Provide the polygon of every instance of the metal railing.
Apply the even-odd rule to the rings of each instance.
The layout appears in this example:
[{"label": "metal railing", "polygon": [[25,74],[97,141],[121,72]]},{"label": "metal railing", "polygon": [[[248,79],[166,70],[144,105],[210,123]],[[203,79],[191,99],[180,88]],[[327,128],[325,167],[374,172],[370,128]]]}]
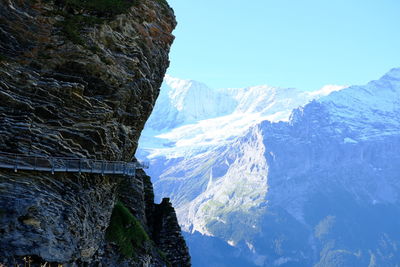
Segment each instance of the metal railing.
[{"label": "metal railing", "polygon": [[87,173],[122,175],[134,176],[136,172],[136,169],[146,168],[150,167],[148,162],[134,162],[110,161],[98,160],[83,158],[57,157],[35,156],[0,152],[0,168],[12,169],[16,172],[19,170],[26,170],[50,172],[54,174],[56,172],[64,172]]}]

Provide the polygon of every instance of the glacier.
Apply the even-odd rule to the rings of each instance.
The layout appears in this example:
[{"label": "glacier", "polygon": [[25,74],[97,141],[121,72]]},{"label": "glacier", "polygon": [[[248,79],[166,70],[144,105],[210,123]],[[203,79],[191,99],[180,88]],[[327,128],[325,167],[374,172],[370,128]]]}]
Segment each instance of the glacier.
[{"label": "glacier", "polygon": [[[312,92],[266,86],[257,86],[245,88],[211,89],[202,83],[166,76],[154,110],[142,134],[137,153],[138,158],[150,160],[149,174],[153,177],[156,194],[170,196],[191,249],[194,266],[291,266],[396,266],[400,261],[400,207],[399,203],[400,189],[400,69],[393,69],[381,78],[362,86],[345,86],[329,85]],[[196,248],[207,248],[208,263]]]},{"label": "glacier", "polygon": [[264,120],[276,122],[288,120],[293,109],[333,92],[345,88],[345,86],[327,85],[317,91],[309,92],[302,91],[292,88],[281,88],[265,86],[257,86],[245,88],[211,89],[204,84],[195,81],[178,79],[167,75],[160,90],[160,96],[141,136],[139,152],[149,152],[148,159],[162,155],[176,157],[186,153],[194,153],[207,147],[222,143],[243,135],[246,130]]}]

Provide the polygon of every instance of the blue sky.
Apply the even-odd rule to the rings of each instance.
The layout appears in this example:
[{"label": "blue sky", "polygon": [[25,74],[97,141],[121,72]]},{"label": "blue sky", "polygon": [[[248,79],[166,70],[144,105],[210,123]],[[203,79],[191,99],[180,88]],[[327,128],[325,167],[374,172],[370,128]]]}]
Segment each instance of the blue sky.
[{"label": "blue sky", "polygon": [[178,25],[174,33],[176,37],[170,56],[171,63],[168,73],[176,77],[201,81],[214,88],[229,87],[243,87],[263,84],[285,87],[294,87],[306,90],[315,90],[326,84],[338,84],[342,85],[363,84],[370,80],[378,78],[393,67],[400,67],[400,0],[240,0],[167,0],[176,12]]}]

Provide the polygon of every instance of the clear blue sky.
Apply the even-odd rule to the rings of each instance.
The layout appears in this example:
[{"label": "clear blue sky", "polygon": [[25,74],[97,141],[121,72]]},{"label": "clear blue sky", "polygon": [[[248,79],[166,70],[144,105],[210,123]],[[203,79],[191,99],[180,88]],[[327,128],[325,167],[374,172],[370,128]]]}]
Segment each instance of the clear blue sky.
[{"label": "clear blue sky", "polygon": [[176,37],[170,56],[171,63],[168,73],[176,77],[201,81],[214,88],[229,87],[243,87],[264,84],[285,87],[294,87],[306,90],[318,89],[326,84],[363,84],[370,80],[378,78],[393,67],[400,67],[400,0],[167,0],[176,12],[178,25],[174,33]]}]

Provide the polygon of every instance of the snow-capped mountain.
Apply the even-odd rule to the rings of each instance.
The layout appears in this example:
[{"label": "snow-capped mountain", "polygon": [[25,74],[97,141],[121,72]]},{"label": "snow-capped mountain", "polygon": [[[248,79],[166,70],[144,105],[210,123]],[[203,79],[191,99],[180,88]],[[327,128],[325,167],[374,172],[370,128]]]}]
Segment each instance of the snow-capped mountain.
[{"label": "snow-capped mountain", "polygon": [[312,100],[344,88],[344,86],[328,85],[315,92],[305,92],[290,88],[281,88],[265,86],[257,86],[246,88],[212,89],[201,83],[195,81],[178,79],[167,75],[162,86],[159,98],[142,134],[140,145],[141,152],[146,151],[151,154],[147,158],[151,158],[161,155],[169,155],[176,157],[184,152],[188,156],[197,153],[197,149],[204,150],[209,146],[219,145],[242,135],[246,130],[264,120],[275,121],[287,121],[293,109],[306,104]]},{"label": "snow-capped mountain", "polygon": [[[239,89],[212,90],[196,83],[167,77],[165,85],[170,92],[197,90],[196,96],[224,95],[227,99],[214,99],[207,103],[224,102],[218,112],[203,115],[199,120],[187,117],[177,124],[160,128],[146,126],[140,146],[140,156],[147,156],[151,163],[150,174],[155,180],[155,190],[160,195],[169,195],[177,209],[178,216],[183,229],[188,232],[189,247],[209,248],[201,254],[192,250],[194,265],[204,266],[204,253],[209,253],[214,261],[211,266],[399,266],[400,260],[400,200],[400,69],[393,69],[380,79],[363,86],[328,86],[316,92],[303,92],[293,89],[285,89],[262,86]],[[165,101],[176,107],[175,98],[168,97]],[[195,109],[189,105],[180,111]],[[152,116],[161,116],[156,111]]]},{"label": "snow-capped mountain", "polygon": [[160,90],[160,94],[157,101],[157,105],[147,123],[147,127],[156,130],[171,129],[181,125],[196,122],[200,120],[211,118],[227,114],[232,112],[236,104],[233,99],[227,96],[221,91],[216,91],[209,88],[204,84],[198,82],[174,78],[168,75],[166,75],[162,86]]}]

